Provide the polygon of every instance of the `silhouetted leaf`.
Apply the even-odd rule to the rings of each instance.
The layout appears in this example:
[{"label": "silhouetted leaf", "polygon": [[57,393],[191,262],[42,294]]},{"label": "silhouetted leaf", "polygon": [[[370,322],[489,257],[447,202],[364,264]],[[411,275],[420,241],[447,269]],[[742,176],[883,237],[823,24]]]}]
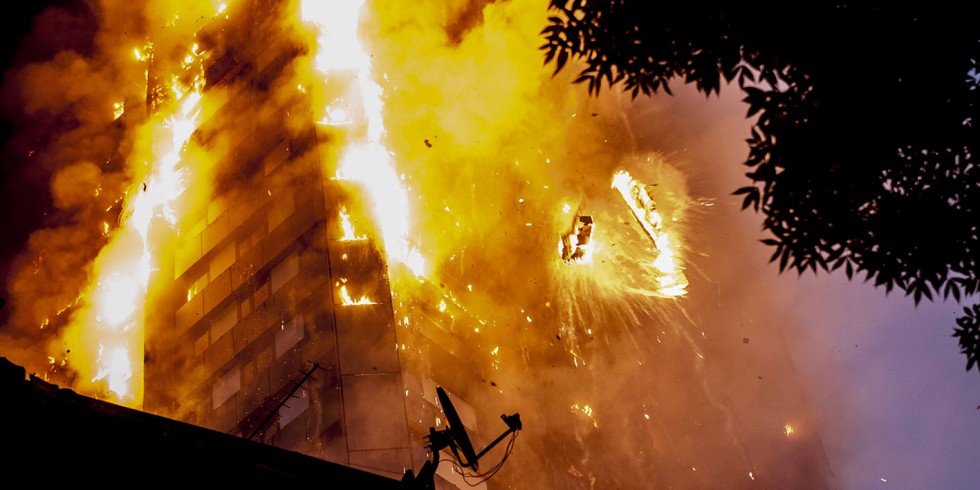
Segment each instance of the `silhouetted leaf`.
[{"label": "silhouetted leaf", "polygon": [[559,73],[565,65],[568,60],[569,55],[567,50],[561,50],[557,56],[556,65],[553,75]]}]

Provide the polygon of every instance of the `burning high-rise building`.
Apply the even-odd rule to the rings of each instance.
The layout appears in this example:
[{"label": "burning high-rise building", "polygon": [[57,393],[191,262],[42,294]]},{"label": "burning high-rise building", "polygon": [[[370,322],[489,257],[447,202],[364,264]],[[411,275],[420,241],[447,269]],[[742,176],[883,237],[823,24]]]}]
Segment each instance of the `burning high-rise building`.
[{"label": "burning high-rise building", "polygon": [[[388,265],[379,237],[390,254],[403,245],[373,224],[364,187],[348,176],[378,163],[370,145],[378,143],[367,97],[358,86],[370,74],[345,65],[323,74],[326,91],[336,96],[327,109],[328,119],[315,121],[312,96],[296,74],[308,67],[311,45],[290,28],[299,28],[291,2],[238,2],[196,35],[202,72],[201,97],[222,101],[202,118],[190,144],[203,148],[196,160],[194,150],[187,150],[182,164],[192,188],[211,190],[206,199],[184,201],[173,237],[173,254],[163,254],[146,311],[148,326],[145,409],[398,479],[407,470],[419,471],[427,456],[422,442],[439,409],[431,370],[410,362],[425,347],[425,367],[436,366],[446,379],[438,381],[457,394],[467,393],[470,380],[480,373],[464,362],[466,351],[449,345],[466,345],[449,334],[437,347],[426,348],[425,337],[396,332],[396,323],[408,327],[409,317],[394,321]],[[323,49],[342,56],[357,48],[331,30]],[[457,397],[462,420],[474,430],[477,412]],[[335,23],[319,29],[350,29],[357,16],[337,22],[338,12],[324,14]],[[169,102],[151,85],[148,104],[152,108]],[[375,172],[361,178],[384,178]]]}]

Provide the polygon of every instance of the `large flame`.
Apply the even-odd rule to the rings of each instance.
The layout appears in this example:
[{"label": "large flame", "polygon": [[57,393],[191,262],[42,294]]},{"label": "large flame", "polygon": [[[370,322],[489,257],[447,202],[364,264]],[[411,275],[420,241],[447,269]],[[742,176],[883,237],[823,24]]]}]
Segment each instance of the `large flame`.
[{"label": "large flame", "polygon": [[[190,77],[173,77],[170,90],[175,102],[152,116],[137,133],[144,139],[139,143],[150,149],[147,160],[136,166],[135,180],[126,194],[124,208],[118,227],[114,231],[106,220],[102,230],[110,239],[94,261],[90,285],[80,298],[79,305],[65,331],[63,342],[70,347],[70,364],[80,375],[79,385],[85,390],[129,406],[141,406],[143,393],[144,305],[155,263],[161,251],[149,237],[154,223],[162,221],[171,226],[175,224],[174,200],[184,191],[187,175],[179,166],[182,151],[199,123],[200,102],[203,79],[196,61],[199,55],[196,46],[188,51],[184,64]],[[137,56],[139,61],[152,62],[152,53]],[[121,104],[114,109],[122,110]]]},{"label": "large flame", "polygon": [[383,116],[383,89],[373,78],[371,58],[358,33],[364,0],[346,0],[326,2],[303,0],[301,6],[303,19],[315,26],[318,34],[317,43],[316,66],[324,78],[325,91],[343,81],[347,83],[323,110],[322,124],[337,125],[349,125],[349,144],[343,152],[337,174],[338,179],[353,181],[365,187],[375,205],[374,218],[379,224],[388,258],[405,264],[417,275],[424,275],[425,265],[421,253],[409,243],[409,198],[403,179],[395,170],[392,155],[384,145],[385,130]]}]

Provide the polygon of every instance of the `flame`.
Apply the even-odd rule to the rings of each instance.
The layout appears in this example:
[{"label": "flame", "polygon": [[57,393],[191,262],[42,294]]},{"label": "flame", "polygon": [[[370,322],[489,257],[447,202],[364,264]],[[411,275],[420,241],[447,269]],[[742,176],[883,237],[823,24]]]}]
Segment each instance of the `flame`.
[{"label": "flame", "polygon": [[357,236],[355,230],[345,206],[341,206],[339,213],[343,233],[342,241],[346,241],[365,240],[367,236],[363,235]]},{"label": "flame", "polygon": [[388,258],[405,264],[418,276],[424,275],[425,263],[421,255],[409,242],[408,192],[403,184],[403,178],[396,173],[391,154],[382,143],[385,133],[383,117],[383,89],[373,80],[371,56],[357,34],[364,0],[348,0],[325,2],[302,0],[301,7],[303,20],[314,25],[318,36],[318,50],[315,60],[317,70],[324,76],[324,84],[336,77],[350,77],[350,87],[329,106],[324,108],[324,124],[350,124],[350,144],[342,153],[337,174],[337,179],[353,181],[365,187],[373,200],[375,221],[379,224]]},{"label": "flame", "polygon": [[360,305],[375,304],[377,303],[369,299],[366,295],[362,295],[360,299],[356,300],[353,300],[347,290],[346,285],[341,285],[339,291],[343,306]]},{"label": "flame", "polygon": [[117,119],[122,116],[125,111],[125,101],[118,101],[113,104],[113,119]]},{"label": "flame", "polygon": [[788,423],[784,426],[783,430],[784,434],[788,437],[792,435],[795,431],[792,425]]},{"label": "flame", "polygon": [[[108,220],[103,221],[102,231],[109,241],[94,261],[89,285],[76,303],[81,307],[73,313],[62,340],[73,349],[72,367],[82,375],[82,389],[129,406],[139,406],[142,402],[144,314],[143,307],[150,279],[159,251],[148,237],[152,225],[162,219],[171,225],[175,224],[174,201],[185,189],[186,172],[178,168],[182,151],[198,125],[203,74],[197,73],[186,86],[175,77],[171,89],[176,96],[172,107],[162,108],[141,127],[137,134],[145,138],[139,143],[152,149],[144,161],[136,164],[137,179],[123,197],[123,212],[117,226],[113,229]],[[141,61],[151,59],[137,48],[133,50],[136,59]],[[124,110],[124,104],[120,102],[114,105],[117,118]],[[184,69],[191,70],[198,54],[195,47],[191,61]]]}]

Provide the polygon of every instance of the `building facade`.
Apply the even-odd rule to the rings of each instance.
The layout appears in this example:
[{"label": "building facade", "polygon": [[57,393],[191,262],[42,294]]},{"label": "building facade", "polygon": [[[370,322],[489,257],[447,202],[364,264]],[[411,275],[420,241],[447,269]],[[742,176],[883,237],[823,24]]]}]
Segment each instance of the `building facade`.
[{"label": "building facade", "polygon": [[[442,384],[452,394],[462,419],[481,448],[477,413],[465,400],[482,370],[478,363],[464,361],[467,343],[448,327],[454,320],[438,308],[439,288],[424,282],[400,298],[403,314],[395,320],[387,263],[378,241],[345,237],[343,220],[350,214],[360,228],[369,228],[360,189],[332,178],[341,131],[314,123],[310,97],[294,83],[308,49],[301,36],[289,33],[291,2],[242,1],[202,30],[198,37],[207,56],[203,62],[204,96],[223,101],[207,113],[192,141],[203,150],[183,164],[194,167],[190,174],[209,183],[210,195],[182,206],[175,236],[176,250],[161,262],[148,312],[145,410],[393,478],[401,478],[407,469],[417,472],[428,457],[423,438],[431,427],[442,423],[435,387]],[[441,485],[464,485],[449,464],[440,466]],[[148,107],[160,104],[151,91]]]}]

